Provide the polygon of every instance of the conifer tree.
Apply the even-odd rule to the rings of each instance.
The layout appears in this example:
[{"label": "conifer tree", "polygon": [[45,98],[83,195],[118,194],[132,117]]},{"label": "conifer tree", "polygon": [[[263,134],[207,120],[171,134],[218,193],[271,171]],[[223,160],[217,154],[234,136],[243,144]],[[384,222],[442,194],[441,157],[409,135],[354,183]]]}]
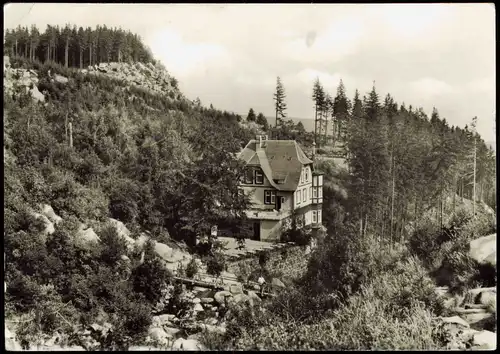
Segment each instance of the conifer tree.
[{"label": "conifer tree", "polygon": [[286,117],[286,112],[287,106],[285,100],[286,96],[284,87],[280,78],[281,77],[277,77],[276,91],[275,92],[273,96],[275,104],[276,119],[275,126],[277,127],[279,119],[281,121],[282,119]]},{"label": "conifer tree", "polygon": [[333,120],[332,124],[336,127],[335,128],[331,127],[335,135],[336,132],[336,137],[333,137],[338,139],[342,134],[342,130],[345,129],[345,125],[349,118],[351,109],[351,102],[347,97],[345,92],[345,88],[342,80],[341,79],[339,85],[337,89],[337,94],[333,102]]},{"label": "conifer tree", "polygon": [[267,131],[269,127],[268,122],[266,118],[263,114],[264,113],[259,113],[256,119],[256,123],[262,126],[265,131]]},{"label": "conifer tree", "polygon": [[247,121],[251,122],[255,122],[256,120],[256,116],[254,111],[253,108],[250,108],[246,119],[247,119]]}]

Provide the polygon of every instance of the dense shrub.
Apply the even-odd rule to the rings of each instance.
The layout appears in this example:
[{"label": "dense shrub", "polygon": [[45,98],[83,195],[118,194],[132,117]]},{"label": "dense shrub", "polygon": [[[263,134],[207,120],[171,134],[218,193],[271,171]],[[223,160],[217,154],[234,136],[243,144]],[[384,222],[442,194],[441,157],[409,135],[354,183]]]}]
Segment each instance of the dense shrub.
[{"label": "dense shrub", "polygon": [[442,307],[434,292],[434,283],[427,275],[425,269],[417,259],[409,256],[402,246],[393,250],[383,249],[371,249],[379,257],[383,254],[387,256],[386,263],[393,265],[379,272],[359,286],[357,293],[340,301],[330,294],[317,295],[313,297],[296,288],[289,289],[260,307],[252,309],[247,308],[234,312],[228,320],[226,335],[204,334],[203,341],[210,349],[227,350],[378,350],[438,349],[440,345],[433,336],[431,318],[441,313]]},{"label": "dense shrub", "polygon": [[340,299],[344,299],[359,290],[360,286],[365,283],[380,271],[380,255],[374,253],[374,249],[381,248],[379,244],[369,236],[365,237],[360,237],[355,226],[348,226],[343,228],[338,229],[321,243],[309,263],[307,272],[302,280],[302,284],[303,288],[314,294],[318,294],[335,292]]},{"label": "dense shrub", "polygon": [[133,271],[132,275],[132,279],[134,291],[143,294],[150,303],[154,305],[160,299],[163,288],[170,282],[171,274],[164,266],[158,257],[147,260]]}]

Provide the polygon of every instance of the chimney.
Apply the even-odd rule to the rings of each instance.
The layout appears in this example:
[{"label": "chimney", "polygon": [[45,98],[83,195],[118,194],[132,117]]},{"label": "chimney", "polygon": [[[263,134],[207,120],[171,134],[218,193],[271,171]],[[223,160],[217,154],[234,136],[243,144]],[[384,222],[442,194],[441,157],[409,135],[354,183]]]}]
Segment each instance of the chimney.
[{"label": "chimney", "polygon": [[266,135],[258,135],[256,138],[257,141],[258,139],[258,143],[257,148],[259,149],[264,147],[264,145],[263,143],[268,140],[268,136]]}]

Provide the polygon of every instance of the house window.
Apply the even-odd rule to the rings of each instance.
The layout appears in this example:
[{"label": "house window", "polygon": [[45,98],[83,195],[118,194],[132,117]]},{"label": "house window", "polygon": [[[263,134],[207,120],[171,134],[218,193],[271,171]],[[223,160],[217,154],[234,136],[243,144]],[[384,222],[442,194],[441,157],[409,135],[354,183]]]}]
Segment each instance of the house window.
[{"label": "house window", "polygon": [[304,183],[304,170],[302,170],[301,177],[301,183]]},{"label": "house window", "polygon": [[297,205],[300,204],[300,191],[296,191],[295,196],[296,194],[296,203]]},{"label": "house window", "polygon": [[307,167],[305,169],[305,181],[308,182],[309,173],[308,173],[309,171]]},{"label": "house window", "polygon": [[259,168],[258,170],[255,170],[255,183],[258,184],[263,184],[264,180],[264,177],[262,172]]},{"label": "house window", "polygon": [[244,183],[247,184],[253,184],[253,173],[252,169],[248,168],[245,171],[245,176]]},{"label": "house window", "polygon": [[317,187],[316,187],[314,188],[313,189],[313,198],[317,198]]},{"label": "house window", "polygon": [[302,196],[303,202],[306,202],[306,189],[303,189],[302,192]]},{"label": "house window", "polygon": [[276,192],[277,191],[266,190],[264,193],[264,202],[265,204],[269,204],[271,205],[275,204]]},{"label": "house window", "polygon": [[322,198],[322,187],[320,187],[318,188],[319,196],[318,194],[319,198]]},{"label": "house window", "polygon": [[309,187],[309,195],[311,198],[312,200],[312,187]]},{"label": "house window", "polygon": [[317,216],[317,211],[312,211],[312,221],[313,223],[317,223],[317,218],[318,214]]},{"label": "house window", "polygon": [[321,223],[321,211],[319,210],[318,209],[317,214],[318,223]]}]

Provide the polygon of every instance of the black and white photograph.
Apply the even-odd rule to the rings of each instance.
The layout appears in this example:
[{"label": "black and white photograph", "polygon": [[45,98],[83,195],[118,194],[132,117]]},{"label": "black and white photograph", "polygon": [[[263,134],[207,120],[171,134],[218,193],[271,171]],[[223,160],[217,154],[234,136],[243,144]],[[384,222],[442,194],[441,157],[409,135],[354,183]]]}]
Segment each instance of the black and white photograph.
[{"label": "black and white photograph", "polygon": [[4,238],[4,351],[310,351],[495,350],[497,342],[496,291],[496,28],[494,3],[4,3],[3,78]]}]

